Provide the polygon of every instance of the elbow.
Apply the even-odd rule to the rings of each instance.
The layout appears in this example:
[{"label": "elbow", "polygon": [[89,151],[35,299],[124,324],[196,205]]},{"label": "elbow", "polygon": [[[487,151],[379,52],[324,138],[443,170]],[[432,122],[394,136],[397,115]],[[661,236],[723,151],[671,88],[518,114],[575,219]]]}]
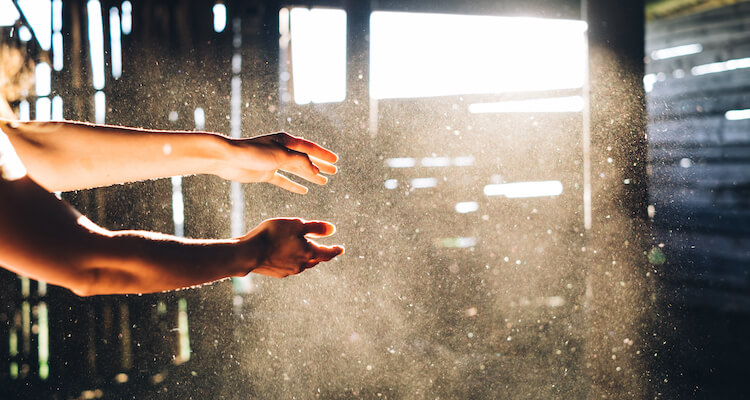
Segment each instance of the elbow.
[{"label": "elbow", "polygon": [[74,293],[81,297],[88,297],[98,295],[125,294],[132,294],[144,292],[140,289],[143,285],[139,284],[137,278],[131,274],[124,271],[104,268],[90,268],[79,274],[77,281],[68,287]]},{"label": "elbow", "polygon": [[66,287],[79,297],[87,297],[104,294],[100,288],[103,283],[103,271],[99,268],[94,268],[79,272],[77,275],[77,279]]}]

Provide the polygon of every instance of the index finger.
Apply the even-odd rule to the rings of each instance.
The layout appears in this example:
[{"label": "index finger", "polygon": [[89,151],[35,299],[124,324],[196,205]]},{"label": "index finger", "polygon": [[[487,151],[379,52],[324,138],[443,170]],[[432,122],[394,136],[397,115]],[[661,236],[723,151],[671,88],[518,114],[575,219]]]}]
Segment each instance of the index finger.
[{"label": "index finger", "polygon": [[307,154],[325,161],[333,163],[338,160],[338,155],[335,153],[321,146],[314,142],[287,134],[281,134],[276,137],[276,141],[290,149]]},{"label": "index finger", "polygon": [[336,228],[333,224],[323,221],[309,221],[304,223],[304,227],[305,235],[309,235],[308,234],[319,237],[329,236],[335,233]]}]

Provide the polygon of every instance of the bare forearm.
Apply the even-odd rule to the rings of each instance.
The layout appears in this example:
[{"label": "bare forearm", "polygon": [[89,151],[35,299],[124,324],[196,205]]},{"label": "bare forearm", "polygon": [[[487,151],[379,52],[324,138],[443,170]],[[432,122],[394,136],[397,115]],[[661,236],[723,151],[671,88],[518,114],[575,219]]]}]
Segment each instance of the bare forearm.
[{"label": "bare forearm", "polygon": [[12,122],[0,119],[0,127],[8,136],[32,178],[49,191],[64,191],[179,175],[213,173],[219,160],[225,157],[230,148],[227,139],[217,134],[202,132],[157,131],[113,126],[94,125],[75,122]]},{"label": "bare forearm", "polygon": [[156,292],[192,286],[232,276],[244,275],[253,268],[258,248],[254,242],[248,241],[240,245],[236,239],[218,240],[192,240],[149,232],[129,231],[108,231],[94,224],[64,203],[45,191],[27,177],[16,181],[0,180],[0,265],[20,274],[66,287],[81,295]]},{"label": "bare forearm", "polygon": [[89,289],[84,289],[85,294],[144,293],[166,291],[194,286],[234,276],[241,276],[249,273],[255,261],[252,257],[243,260],[238,257],[239,242],[235,239],[219,240],[194,240],[175,237],[152,232],[134,231],[116,231],[103,241],[98,255],[88,261]]}]

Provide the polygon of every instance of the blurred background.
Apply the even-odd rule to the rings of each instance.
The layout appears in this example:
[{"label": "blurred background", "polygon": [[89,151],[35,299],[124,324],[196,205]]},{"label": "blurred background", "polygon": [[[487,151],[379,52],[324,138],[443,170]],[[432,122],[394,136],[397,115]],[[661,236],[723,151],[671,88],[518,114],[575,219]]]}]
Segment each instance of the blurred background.
[{"label": "blurred background", "polygon": [[159,129],[208,130],[239,138],[283,130],[318,142],[340,154],[339,173],[326,185],[300,197],[266,185],[239,185],[204,176],[181,177],[60,194],[94,221],[110,229],[149,229],[188,237],[217,238],[241,235],[268,217],[292,216],[333,221],[339,231],[326,242],[346,245],[346,255],[284,281],[253,276],[165,294],[79,298],[64,289],[0,271],[0,399],[206,399],[443,399],[744,398],[750,331],[750,2],[729,0],[652,0],[629,2],[583,0],[351,1],[0,0],[0,41],[23,49],[35,66],[35,89],[11,105],[23,120],[76,120]]}]

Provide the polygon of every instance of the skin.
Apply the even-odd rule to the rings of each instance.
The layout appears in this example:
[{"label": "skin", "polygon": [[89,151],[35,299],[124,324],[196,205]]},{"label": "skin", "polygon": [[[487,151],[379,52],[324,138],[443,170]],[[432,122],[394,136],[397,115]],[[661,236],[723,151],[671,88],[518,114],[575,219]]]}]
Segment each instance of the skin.
[{"label": "skin", "polygon": [[315,184],[326,184],[328,175],[336,173],[337,155],[317,144],[285,133],[277,133],[245,139],[233,139],[210,132],[159,131],[71,122],[23,122],[0,118],[0,128],[8,137],[28,172],[28,176],[15,180],[0,179],[0,265],[14,272],[68,288],[79,295],[156,292],[189,287],[229,277],[243,276],[251,272],[279,278],[296,274],[343,253],[343,246],[322,246],[310,238],[329,236],[335,232],[335,227],[326,221],[306,221],[296,218],[269,219],[241,237],[220,240],[188,239],[148,231],[111,231],[96,225],[49,192],[73,190],[176,175],[211,174],[239,182],[266,182],[303,195],[308,189],[280,172],[284,171]]}]

